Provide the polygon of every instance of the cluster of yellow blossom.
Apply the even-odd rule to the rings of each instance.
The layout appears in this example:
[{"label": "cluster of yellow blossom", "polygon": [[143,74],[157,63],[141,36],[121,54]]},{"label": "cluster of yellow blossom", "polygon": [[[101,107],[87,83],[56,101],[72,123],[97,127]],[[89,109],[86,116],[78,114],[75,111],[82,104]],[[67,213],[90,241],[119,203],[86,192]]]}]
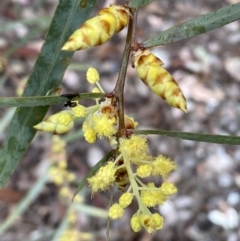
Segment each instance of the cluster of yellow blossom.
[{"label": "cluster of yellow blossom", "polygon": [[[68,110],[61,111],[46,118],[41,122],[33,127],[41,131],[50,132],[54,134],[62,134],[67,132],[73,128],[75,119],[84,118],[82,128],[84,135],[85,140],[90,143],[94,143],[98,137],[99,138],[107,137],[110,143],[111,143],[112,147],[116,146],[115,138],[111,138],[117,133],[118,123],[118,109],[115,98],[106,98],[100,104],[98,99],[96,100],[96,104],[89,107],[85,107],[81,105],[76,101],[71,102],[70,109]],[[90,84],[96,84],[96,86],[93,90],[94,93],[99,92],[105,93],[99,82],[99,75],[98,71],[94,68],[90,67],[87,72],[86,77]],[[133,129],[137,126],[137,122],[135,122],[132,118],[125,115],[124,117],[125,125],[127,129]]]},{"label": "cluster of yellow blossom", "polygon": [[59,240],[60,241],[78,241],[80,237],[81,233],[77,230],[76,229],[72,229],[68,228],[70,229],[66,229],[62,234]]},{"label": "cluster of yellow blossom", "polygon": [[[122,217],[124,213],[124,209],[131,204],[133,198],[136,198],[139,208],[137,212],[132,216],[130,224],[134,232],[139,232],[143,226],[147,232],[151,233],[162,228],[163,224],[163,217],[157,213],[152,214],[148,208],[158,205],[162,205],[169,197],[177,192],[177,189],[175,185],[166,181],[166,179],[172,171],[176,169],[177,165],[169,158],[160,155],[156,157],[150,156],[148,153],[148,145],[145,136],[133,135],[129,138],[120,138],[119,154],[114,161],[109,161],[105,166],[101,167],[97,173],[88,179],[88,180],[93,192],[100,190],[106,190],[112,185],[118,182],[118,180],[122,181],[121,177],[128,181],[129,187],[121,196],[118,203],[112,205],[109,210],[109,217],[112,219],[118,219]],[[153,182],[145,184],[142,179],[150,176],[160,176],[163,180],[161,185],[157,188]]]},{"label": "cluster of yellow blossom", "polygon": [[[139,208],[130,221],[131,228],[136,232],[140,231],[143,226],[147,232],[151,233],[162,228],[163,224],[163,217],[157,213],[152,214],[149,209],[158,205],[162,205],[169,197],[177,192],[177,188],[171,183],[167,182],[167,178],[171,172],[178,167],[171,159],[161,155],[154,157],[149,154],[149,147],[145,136],[133,135],[126,137],[117,137],[117,133],[119,125],[118,110],[117,102],[114,98],[106,98],[101,103],[98,98],[95,105],[89,107],[85,107],[76,102],[69,104],[70,110],[62,111],[49,117],[42,122],[35,126],[36,129],[61,134],[71,129],[75,120],[79,118],[84,118],[82,129],[84,134],[85,140],[90,143],[94,143],[97,137],[100,138],[107,137],[113,149],[116,149],[115,159],[111,158],[107,163],[98,170],[96,174],[88,178],[88,180],[93,192],[103,191],[115,184],[123,193],[120,198],[118,203],[113,204],[109,210],[109,218],[114,219],[118,219],[122,217],[124,213],[124,209],[131,204],[134,197],[138,203]],[[51,178],[57,185],[61,186],[60,193],[61,197],[69,198],[72,194],[68,187],[63,185],[65,181],[74,181],[76,177],[66,171],[66,157],[62,157],[52,168],[50,171]],[[99,82],[99,75],[96,69],[90,67],[87,72],[87,79],[89,83],[98,86],[93,89],[93,92],[104,92]],[[134,129],[138,123],[132,118],[125,115],[124,120],[125,128],[130,129]],[[162,184],[157,186],[152,182],[147,183],[142,179],[157,176],[162,177]],[[64,145],[58,142],[55,149],[60,152],[64,149]]]},{"label": "cluster of yellow blossom", "polygon": [[[71,200],[73,196],[73,192],[70,187],[69,183],[76,181],[76,177],[74,173],[67,170],[67,163],[66,159],[65,143],[60,137],[55,135],[52,138],[51,154],[50,158],[52,165],[49,171],[49,176],[51,181],[59,187],[59,196],[64,199],[67,200]],[[78,195],[77,195],[74,200],[76,202],[82,202],[82,198]]]},{"label": "cluster of yellow blossom", "polygon": [[69,228],[65,230],[61,236],[59,240],[60,241],[77,241],[81,240],[82,241],[86,241],[93,240],[93,235],[89,233],[84,233],[77,230],[73,228]]},{"label": "cluster of yellow blossom", "polygon": [[87,142],[92,143],[96,142],[96,137],[98,136],[99,138],[106,137],[110,137],[116,133],[117,132],[116,128],[117,122],[117,109],[113,107],[112,103],[112,99],[108,98],[105,101],[100,103],[97,110],[86,115],[85,120],[83,123],[83,125],[82,129],[84,133],[84,136]]},{"label": "cluster of yellow blossom", "polygon": [[[50,179],[58,188],[58,194],[61,199],[64,203],[71,203],[72,197],[73,199],[74,192],[70,186],[70,183],[76,181],[76,175],[67,169],[66,153],[65,148],[65,143],[60,137],[56,135],[52,137],[52,142],[50,158],[49,158],[52,164],[48,174],[49,174]],[[92,240],[92,235],[89,233],[83,233],[76,228],[78,212],[70,206],[66,214],[67,227],[60,236],[59,241],[65,241]],[[74,202],[83,203],[83,198],[79,195],[74,196]]]},{"label": "cluster of yellow blossom", "polygon": [[93,235],[90,233],[86,233],[79,231],[76,227],[77,218],[77,214],[75,210],[74,209],[70,207],[67,213],[67,217],[66,215],[67,221],[67,227],[63,232],[60,237],[59,241],[77,241],[81,240],[86,241],[91,240],[93,239]]}]

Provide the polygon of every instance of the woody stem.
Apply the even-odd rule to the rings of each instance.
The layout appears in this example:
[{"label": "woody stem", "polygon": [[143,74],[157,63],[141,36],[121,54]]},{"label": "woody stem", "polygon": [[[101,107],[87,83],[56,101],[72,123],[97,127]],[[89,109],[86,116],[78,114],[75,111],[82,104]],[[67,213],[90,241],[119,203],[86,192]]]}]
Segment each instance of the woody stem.
[{"label": "woody stem", "polygon": [[123,55],[121,66],[119,73],[117,82],[113,92],[118,99],[119,107],[119,128],[118,135],[121,136],[123,135],[122,131],[123,131],[125,127],[124,122],[124,89],[126,74],[128,64],[131,48],[132,39],[133,27],[133,20],[134,19],[130,18],[128,26],[128,31],[127,35],[126,42]]}]

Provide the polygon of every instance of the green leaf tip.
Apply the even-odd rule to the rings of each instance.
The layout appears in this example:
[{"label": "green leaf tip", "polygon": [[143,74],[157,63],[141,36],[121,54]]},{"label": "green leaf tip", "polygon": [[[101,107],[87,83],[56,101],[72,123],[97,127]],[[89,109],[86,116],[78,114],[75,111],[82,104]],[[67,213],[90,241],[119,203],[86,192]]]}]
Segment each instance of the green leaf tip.
[{"label": "green leaf tip", "polygon": [[236,3],[238,4],[231,5],[203,15],[185,22],[179,25],[175,26],[160,33],[144,41],[142,44],[143,47],[147,48],[170,43],[175,42],[192,37],[208,32],[223,26],[239,19],[240,17],[240,3]]}]

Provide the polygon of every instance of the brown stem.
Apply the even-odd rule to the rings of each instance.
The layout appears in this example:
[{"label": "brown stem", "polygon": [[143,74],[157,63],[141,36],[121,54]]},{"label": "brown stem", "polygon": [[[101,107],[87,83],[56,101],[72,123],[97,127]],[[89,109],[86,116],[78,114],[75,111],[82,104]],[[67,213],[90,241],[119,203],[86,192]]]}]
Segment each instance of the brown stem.
[{"label": "brown stem", "polygon": [[132,44],[133,44],[137,43],[136,36],[137,23],[138,9],[135,11],[133,18],[134,17],[133,31],[132,36]]},{"label": "brown stem", "polygon": [[125,134],[123,133],[125,128],[124,121],[124,89],[126,74],[129,58],[131,50],[132,37],[133,29],[133,22],[134,22],[132,18],[130,18],[128,26],[128,30],[125,47],[124,50],[122,62],[116,85],[113,92],[118,99],[119,107],[119,128],[118,135],[119,137],[123,135]]}]

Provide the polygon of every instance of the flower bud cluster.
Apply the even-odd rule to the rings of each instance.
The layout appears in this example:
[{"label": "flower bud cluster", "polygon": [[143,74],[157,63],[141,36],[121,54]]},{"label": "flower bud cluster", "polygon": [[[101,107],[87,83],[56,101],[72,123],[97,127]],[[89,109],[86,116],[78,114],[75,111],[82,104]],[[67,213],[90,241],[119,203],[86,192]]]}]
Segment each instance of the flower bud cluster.
[{"label": "flower bud cluster", "polygon": [[[75,174],[67,169],[67,160],[65,148],[65,142],[58,136],[54,135],[52,138],[51,154],[50,158],[49,158],[52,164],[50,169],[49,172],[49,177],[52,182],[59,188],[59,196],[63,199],[68,201],[72,199],[73,195],[73,191],[70,187],[70,183],[75,182],[76,178]],[[76,195],[74,199],[75,202],[82,202],[82,200],[81,196],[77,195]]]},{"label": "flower bud cluster", "polygon": [[65,141],[61,140],[59,136],[53,136],[52,139],[52,143],[51,154],[50,159],[52,163],[52,165],[49,171],[50,178],[53,183],[60,187],[64,185],[65,181],[70,182],[75,180],[75,176],[74,173],[70,173],[67,169],[67,165],[65,147]]},{"label": "flower bud cluster", "polygon": [[70,207],[69,208],[66,215],[66,219],[67,225],[66,223],[66,228],[61,234],[61,235],[58,240],[61,241],[77,241],[82,240],[86,241],[94,239],[93,238],[93,234],[80,231],[79,232],[79,228],[76,227],[77,218],[78,213],[77,212],[74,208]]},{"label": "flower bud cluster", "polygon": [[38,124],[34,126],[34,128],[41,131],[50,132],[54,134],[62,134],[67,132],[72,129],[74,125],[74,121],[76,118],[72,110],[65,110],[50,116],[49,117],[44,119],[43,121]]},{"label": "flower bud cluster", "polygon": [[122,194],[119,200],[119,203],[116,203],[111,206],[109,210],[109,214],[108,214],[111,219],[117,219],[121,218],[124,212],[124,208],[125,208],[130,205],[133,199],[133,194],[128,192],[125,192],[127,193]]},{"label": "flower bud cluster", "polygon": [[[88,240],[92,240],[93,236],[89,233],[84,233],[79,230],[76,225],[78,221],[78,217],[79,215],[77,210],[71,205],[74,192],[70,185],[72,182],[76,182],[76,178],[75,174],[67,169],[67,158],[65,149],[66,143],[58,136],[54,135],[52,138],[52,143],[51,150],[49,158],[52,164],[48,174],[50,179],[58,188],[58,194],[61,200],[64,205],[70,203],[68,210],[66,213],[66,229],[62,233],[59,238],[60,241],[69,241]],[[74,196],[74,203],[83,203],[83,198],[79,194]]]},{"label": "flower bud cluster", "polygon": [[[70,101],[69,108],[71,109],[67,110],[61,111],[44,119],[43,121],[33,127],[36,129],[42,131],[51,132],[54,134],[62,134],[67,132],[72,129],[74,125],[74,121],[80,118],[84,118],[82,129],[83,131],[85,140],[90,143],[94,143],[97,138],[101,138],[105,137],[109,139],[116,134],[118,125],[118,109],[114,99],[110,98],[106,98],[103,102],[99,103],[99,100],[96,100],[96,104],[89,107],[85,107],[81,105],[76,101]],[[104,92],[99,82],[99,75],[96,69],[92,68],[88,69],[86,76],[89,83],[98,85],[93,90],[94,93],[100,92]],[[125,116],[126,121],[129,125],[134,127],[138,124],[129,117]]]},{"label": "flower bud cluster", "polygon": [[[116,134],[119,126],[118,110],[117,101],[113,98],[106,98],[100,104],[98,99],[96,99],[96,104],[89,107],[85,107],[76,102],[67,103],[70,109],[58,113],[47,118],[42,122],[34,127],[39,130],[48,131],[59,134],[65,133],[71,129],[75,120],[79,118],[84,118],[82,129],[86,141],[90,143],[95,143],[96,139],[106,137],[113,149],[116,149],[116,157],[112,158],[93,175],[87,179],[93,192],[101,191],[105,191],[115,184],[122,193],[118,203],[113,204],[109,210],[109,218],[114,219],[118,219],[122,217],[124,213],[124,209],[129,206],[134,197],[138,204],[138,209],[131,219],[130,224],[133,231],[137,232],[144,228],[147,232],[151,233],[162,228],[163,224],[163,217],[157,213],[151,213],[149,208],[161,205],[172,195],[176,193],[177,189],[174,184],[167,182],[167,178],[171,172],[178,167],[171,159],[161,155],[154,157],[149,154],[149,148],[147,140],[144,136],[134,135],[117,138]],[[63,187],[60,190],[60,195],[65,198],[73,195],[68,188],[62,184],[66,181],[73,181],[76,177],[70,175],[66,169],[66,162],[60,162],[51,169],[50,173],[52,180],[58,185]],[[99,82],[99,75],[96,69],[90,67],[87,73],[87,80],[92,84],[96,85],[92,92],[104,92]],[[134,129],[138,123],[132,118],[125,115],[124,120],[125,128],[130,129]],[[144,179],[149,177],[161,177],[163,183],[159,186],[155,186],[154,182],[147,183]],[[59,144],[54,147],[57,151],[63,150],[64,144]]]},{"label": "flower bud cluster", "polygon": [[[169,197],[177,192],[176,186],[172,183],[166,181],[166,179],[172,171],[176,169],[177,165],[169,158],[162,155],[156,157],[150,156],[148,152],[149,148],[145,137],[136,135],[133,135],[129,138],[120,138],[119,152],[119,156],[113,161],[108,162],[105,166],[101,167],[95,175],[88,179],[93,192],[100,190],[105,190],[115,183],[119,188],[119,184],[125,187],[119,190],[125,191],[120,197],[119,202],[112,205],[109,210],[109,217],[114,220],[122,217],[124,213],[124,209],[129,206],[135,197],[138,204],[138,210],[131,219],[130,224],[134,232],[139,232],[143,226],[147,232],[151,233],[162,228],[164,219],[160,214],[150,212],[149,208],[165,203]],[[144,183],[144,178],[151,176],[160,176],[162,179],[162,183],[160,186],[156,186],[153,182]],[[125,190],[126,186],[130,186]]]}]

